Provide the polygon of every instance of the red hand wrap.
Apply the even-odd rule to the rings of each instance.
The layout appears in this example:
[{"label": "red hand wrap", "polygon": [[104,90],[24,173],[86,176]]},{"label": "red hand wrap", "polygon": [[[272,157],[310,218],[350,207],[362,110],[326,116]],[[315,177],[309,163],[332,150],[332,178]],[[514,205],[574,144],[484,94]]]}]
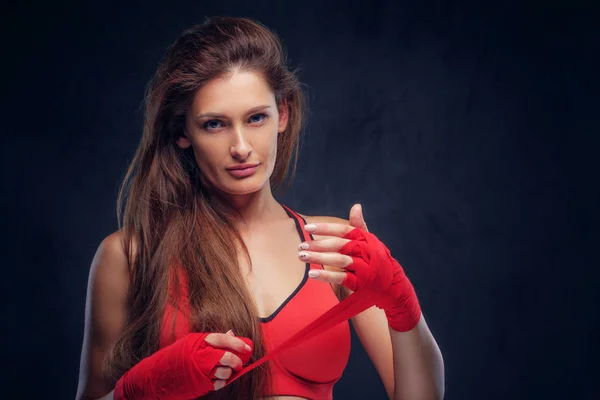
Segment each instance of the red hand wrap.
[{"label": "red hand wrap", "polygon": [[395,330],[402,332],[411,330],[416,326],[420,318],[421,310],[414,288],[406,276],[402,267],[391,255],[389,250],[374,234],[355,228],[343,237],[351,241],[340,249],[339,253],[347,255],[353,259],[353,263],[345,268],[347,274],[342,284],[354,291],[367,290],[375,295],[374,302],[377,307],[384,309],[390,326]]},{"label": "red hand wrap", "polygon": [[345,284],[359,289],[307,325],[260,359],[245,367],[233,380],[251,371],[266,362],[273,359],[287,349],[294,347],[322,333],[357,314],[375,305],[385,310],[391,327],[398,331],[406,331],[411,329],[419,322],[421,311],[413,288],[399,263],[391,257],[389,250],[373,235],[355,228],[345,236],[352,241],[344,246],[346,252],[353,254],[353,265],[347,268],[348,272]]},{"label": "red hand wrap", "polygon": [[[252,352],[239,353],[229,349],[217,349],[204,342],[209,333],[190,333],[170,345],[143,359],[123,375],[116,384],[114,394],[114,400],[157,400],[187,400],[194,399],[214,390],[214,374],[224,353],[229,351],[241,358],[243,364],[248,363]],[[238,370],[228,379],[227,384],[232,381],[240,374]],[[248,345],[252,345],[251,339],[240,337]]]}]

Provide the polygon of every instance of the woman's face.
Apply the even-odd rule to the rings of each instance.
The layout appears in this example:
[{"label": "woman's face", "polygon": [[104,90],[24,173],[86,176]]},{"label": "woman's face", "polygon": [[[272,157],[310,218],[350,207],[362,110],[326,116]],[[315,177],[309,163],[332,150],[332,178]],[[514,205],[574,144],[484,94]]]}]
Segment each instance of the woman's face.
[{"label": "woman's face", "polygon": [[[178,138],[177,143],[181,148],[192,147],[198,164],[205,178],[214,186],[224,192],[237,195],[256,192],[269,182],[276,160],[278,134],[286,129],[288,118],[287,103],[278,110],[274,94],[259,73],[238,71],[221,79],[214,79],[199,89],[194,98],[186,117],[186,128],[185,137]],[[254,173],[244,177],[234,176],[229,169],[243,164],[258,165]]]}]

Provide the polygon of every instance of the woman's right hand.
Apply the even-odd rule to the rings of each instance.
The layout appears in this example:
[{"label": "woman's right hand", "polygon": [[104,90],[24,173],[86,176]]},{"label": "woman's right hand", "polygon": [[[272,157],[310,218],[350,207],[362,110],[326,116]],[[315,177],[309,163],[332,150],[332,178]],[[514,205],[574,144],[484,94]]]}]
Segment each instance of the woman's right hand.
[{"label": "woman's right hand", "polygon": [[[230,351],[226,351],[220,360],[219,364],[216,368],[214,374],[215,378],[214,383],[214,390],[218,390],[222,388],[227,384],[227,380],[231,377],[234,371],[240,371],[243,367],[243,362],[241,358]],[[248,352],[252,350],[244,341],[236,337],[232,330],[230,330],[226,333],[210,333],[204,340],[214,348],[228,349],[240,353]]]},{"label": "woman's right hand", "polygon": [[115,386],[114,400],[187,400],[200,397],[211,391],[218,390],[227,384],[228,379],[233,375],[233,371],[238,371],[242,369],[244,364],[249,362],[252,355],[251,346],[253,342],[249,338],[233,336],[233,332],[223,333],[213,333],[193,332],[186,335],[137,363],[118,380]]}]

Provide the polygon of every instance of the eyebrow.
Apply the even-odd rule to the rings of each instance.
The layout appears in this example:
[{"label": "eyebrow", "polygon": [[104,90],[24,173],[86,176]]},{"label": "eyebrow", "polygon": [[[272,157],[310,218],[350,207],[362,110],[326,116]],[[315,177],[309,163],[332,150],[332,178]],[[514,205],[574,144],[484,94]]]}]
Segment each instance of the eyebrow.
[{"label": "eyebrow", "polygon": [[[221,114],[212,112],[209,112],[205,113],[201,113],[194,118],[199,119],[208,117],[217,118],[228,118],[223,114]],[[260,105],[262,106],[258,106],[251,109],[246,112],[246,115],[251,113],[272,107],[269,105]]]}]

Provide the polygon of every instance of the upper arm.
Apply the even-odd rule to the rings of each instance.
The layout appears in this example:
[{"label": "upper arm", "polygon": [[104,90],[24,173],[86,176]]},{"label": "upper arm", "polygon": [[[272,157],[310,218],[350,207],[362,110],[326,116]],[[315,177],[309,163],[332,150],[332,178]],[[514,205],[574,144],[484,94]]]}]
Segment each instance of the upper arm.
[{"label": "upper arm", "polygon": [[129,284],[129,267],[126,255],[121,240],[121,231],[117,231],[104,239],[99,246],[91,264],[88,281],[85,311],[85,320],[83,344],[81,354],[79,379],[77,393],[77,399],[93,399],[101,397],[113,389],[114,384],[102,374],[102,366],[104,359],[123,331],[126,323],[126,301]]},{"label": "upper arm", "polygon": [[[390,333],[386,316],[384,311],[374,306],[358,314],[351,318],[353,327],[363,347],[369,356],[383,383],[389,398],[393,398],[394,388],[394,377],[393,352]],[[349,224],[348,220],[336,217],[328,216],[316,216],[310,217],[300,214],[309,223],[330,222],[344,224]],[[347,297],[353,291],[343,286],[334,284],[334,290],[340,290],[342,294],[341,298]],[[324,266],[327,270],[342,271],[341,268],[330,266]],[[317,235],[313,235],[317,239]]]}]

